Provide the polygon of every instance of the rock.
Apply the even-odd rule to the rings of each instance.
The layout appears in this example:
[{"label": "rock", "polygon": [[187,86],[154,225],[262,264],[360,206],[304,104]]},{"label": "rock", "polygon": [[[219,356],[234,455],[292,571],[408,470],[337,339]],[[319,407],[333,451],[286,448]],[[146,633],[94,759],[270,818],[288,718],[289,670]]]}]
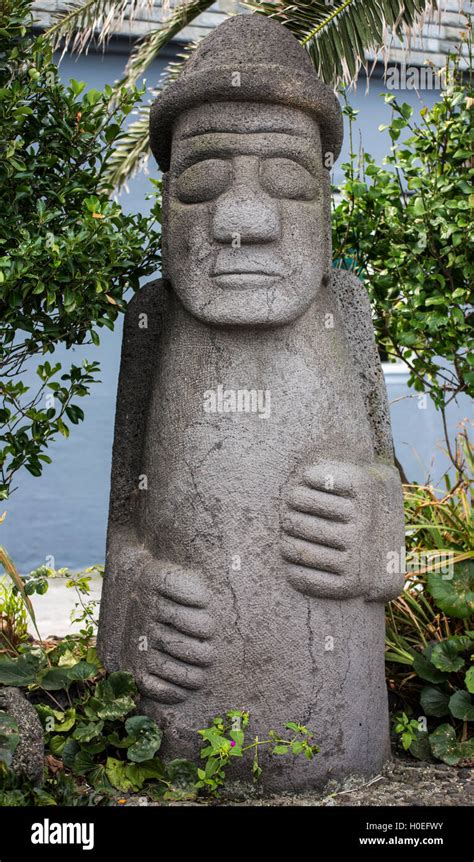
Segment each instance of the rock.
[{"label": "rock", "polygon": [[28,700],[19,687],[1,687],[0,692],[0,710],[5,712],[14,719],[18,727],[20,739],[15,751],[11,768],[14,773],[25,777],[38,784],[42,782],[44,765],[44,738],[43,729],[35,708]]}]

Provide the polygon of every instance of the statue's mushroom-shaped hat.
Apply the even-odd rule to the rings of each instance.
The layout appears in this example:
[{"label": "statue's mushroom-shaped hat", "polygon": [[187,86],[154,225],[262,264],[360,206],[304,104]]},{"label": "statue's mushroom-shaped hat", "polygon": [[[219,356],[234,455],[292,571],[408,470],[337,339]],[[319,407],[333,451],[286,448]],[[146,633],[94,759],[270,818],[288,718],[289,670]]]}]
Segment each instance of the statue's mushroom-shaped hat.
[{"label": "statue's mushroom-shaped hat", "polygon": [[313,116],[319,124],[322,142],[323,154],[332,153],[335,160],[340,152],[343,134],[340,104],[332,89],[316,76],[309,56],[289,31],[279,23],[259,14],[243,14],[228,19],[211,32],[201,43],[187,62],[181,75],[164,89],[152,106],[150,120],[150,138],[151,148],[160,168],[166,172],[169,168],[173,125],[183,111],[204,103],[242,101],[270,103],[296,107]]}]

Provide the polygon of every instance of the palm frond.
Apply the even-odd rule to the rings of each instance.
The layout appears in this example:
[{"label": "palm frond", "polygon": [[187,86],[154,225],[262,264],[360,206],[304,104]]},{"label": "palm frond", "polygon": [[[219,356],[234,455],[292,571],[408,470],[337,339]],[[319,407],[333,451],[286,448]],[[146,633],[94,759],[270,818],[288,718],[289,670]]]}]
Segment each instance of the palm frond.
[{"label": "palm frond", "polygon": [[145,167],[150,154],[149,141],[149,117],[151,101],[138,109],[138,118],[127,127],[117,139],[117,145],[104,167],[103,178],[106,184],[112,185],[115,190],[119,190],[139,170]]},{"label": "palm frond", "polygon": [[169,18],[162,22],[159,27],[151,31],[137,43],[132,52],[126,66],[124,79],[119,83],[123,86],[131,86],[142,76],[148,67],[155,59],[163,47],[193,20],[213,5],[214,0],[185,0],[187,1],[175,7]]},{"label": "palm frond", "polygon": [[259,2],[255,0],[243,0],[244,6],[278,21],[290,30],[310,54],[317,75],[330,84],[336,85],[341,81],[348,83],[354,81],[362,65],[366,65],[365,52],[378,53],[386,44],[389,31],[407,40],[413,28],[421,25],[424,15],[436,8],[436,0],[336,0],[331,4],[309,0],[298,0],[290,4],[281,0],[273,2]]},{"label": "palm frond", "polygon": [[[182,68],[192,52],[196,49],[198,42],[188,44],[178,56],[178,60],[170,62],[162,74],[156,88],[148,91],[151,98],[146,104],[139,105],[138,118],[133,122],[117,137],[115,149],[105,165],[103,179],[116,190],[126,185],[126,181],[146,165],[151,152],[149,145],[149,118],[151,105],[162,89],[181,74]],[[123,86],[123,82],[119,83]]]},{"label": "palm frond", "polygon": [[112,34],[118,30],[125,18],[131,23],[136,17],[139,11],[146,8],[151,12],[155,0],[79,0],[79,2],[73,2],[65,4],[64,8],[56,11],[52,16],[57,20],[45,33],[45,37],[52,43],[55,48],[61,44],[66,51],[69,47],[72,52],[80,53],[85,51],[95,35],[99,44],[105,44]]}]

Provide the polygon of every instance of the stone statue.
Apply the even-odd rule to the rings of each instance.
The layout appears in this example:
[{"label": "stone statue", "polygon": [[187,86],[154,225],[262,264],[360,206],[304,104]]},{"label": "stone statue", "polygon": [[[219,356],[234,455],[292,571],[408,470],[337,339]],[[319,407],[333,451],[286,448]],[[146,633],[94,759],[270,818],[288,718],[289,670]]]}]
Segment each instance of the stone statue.
[{"label": "stone statue", "polygon": [[309,56],[281,25],[255,14],[227,19],[201,43],[181,76],[164,90],[151,111],[151,146],[163,174],[163,281],[148,284],[134,297],[126,313],[116,419],[106,572],[99,630],[99,651],[108,670],[127,669],[136,675],[142,698],[141,707],[165,728],[165,755],[195,758],[199,748],[196,730],[227,709],[248,709],[257,734],[295,720],[312,728],[322,751],[313,759],[269,756],[265,774],[268,787],[294,789],[322,786],[330,777],[377,772],[389,752],[387,696],[384,678],[384,602],[400,593],[404,578],[393,564],[404,542],[401,484],[393,456],[387,399],[365,290],[353,275],[331,268],[330,169],[339,152],[342,138],[341,112],[335,94],[315,76]]}]

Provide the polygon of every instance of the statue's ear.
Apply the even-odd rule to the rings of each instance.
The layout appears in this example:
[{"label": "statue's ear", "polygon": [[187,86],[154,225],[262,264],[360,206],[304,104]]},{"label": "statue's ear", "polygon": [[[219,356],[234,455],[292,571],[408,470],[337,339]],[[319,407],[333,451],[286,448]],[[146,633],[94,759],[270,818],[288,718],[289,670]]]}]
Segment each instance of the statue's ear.
[{"label": "statue's ear", "polygon": [[168,223],[169,201],[169,172],[167,172],[162,175],[162,238],[161,242],[162,256],[162,275],[165,280],[168,280]]}]

